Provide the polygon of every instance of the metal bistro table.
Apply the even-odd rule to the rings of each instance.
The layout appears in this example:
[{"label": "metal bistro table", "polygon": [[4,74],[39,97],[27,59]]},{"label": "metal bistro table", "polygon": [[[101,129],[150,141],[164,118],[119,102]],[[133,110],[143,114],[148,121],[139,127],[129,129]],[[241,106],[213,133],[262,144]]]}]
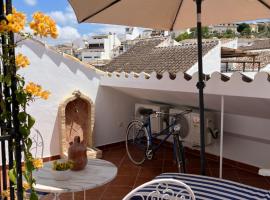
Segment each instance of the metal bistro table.
[{"label": "metal bistro table", "polygon": [[99,159],[89,159],[87,165],[84,170],[78,171],[70,171],[71,175],[70,179],[63,181],[58,181],[54,180],[52,173],[52,162],[45,163],[43,168],[37,171],[33,174],[36,180],[35,189],[40,192],[50,193],[54,194],[56,200],[58,200],[61,193],[71,192],[73,200],[74,200],[74,192],[84,191],[84,200],[86,199],[86,190],[93,189],[97,187],[101,186],[109,182],[114,179],[117,173],[117,167],[113,164],[107,161]]}]

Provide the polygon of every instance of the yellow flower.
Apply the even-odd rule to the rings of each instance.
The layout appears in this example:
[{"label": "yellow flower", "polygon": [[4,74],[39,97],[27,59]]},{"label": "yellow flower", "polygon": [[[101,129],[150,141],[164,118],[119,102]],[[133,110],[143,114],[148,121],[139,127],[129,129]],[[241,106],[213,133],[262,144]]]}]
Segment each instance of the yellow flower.
[{"label": "yellow flower", "polygon": [[22,54],[21,53],[17,55],[16,58],[16,65],[17,67],[21,67],[24,68],[30,64],[30,62],[28,58]]},{"label": "yellow flower", "polygon": [[30,188],[30,187],[29,183],[28,183],[24,181],[23,183],[23,187],[25,190],[29,190]]},{"label": "yellow flower", "polygon": [[18,12],[14,9],[13,8],[12,14],[9,14],[6,16],[7,22],[4,20],[1,21],[0,26],[0,31],[2,32],[6,31],[10,31],[16,33],[17,33],[23,30],[25,26],[26,22],[26,18],[25,14],[21,12]]},{"label": "yellow flower", "polygon": [[2,198],[9,198],[10,196],[10,190],[3,190],[2,193]]},{"label": "yellow flower", "polygon": [[34,168],[39,169],[43,167],[43,160],[41,159],[35,159],[32,161]]},{"label": "yellow flower", "polygon": [[25,90],[28,94],[38,97],[39,97],[46,100],[49,98],[50,92],[48,91],[43,90],[45,91],[43,91],[41,86],[36,84],[32,82],[30,82],[27,86],[26,84]]},{"label": "yellow flower", "polygon": [[50,94],[52,94],[48,91],[43,91],[40,93],[40,97],[45,100],[47,100],[48,99]]},{"label": "yellow flower", "polygon": [[25,89],[27,93],[28,93],[35,96],[39,96],[40,93],[42,89],[41,86],[36,84],[32,82],[30,82],[26,87],[26,89]]},{"label": "yellow flower", "polygon": [[35,35],[39,35],[41,37],[45,37],[52,36],[50,37],[55,38],[59,35],[58,34],[55,21],[50,17],[40,12],[37,12],[33,14],[33,19],[30,23],[30,27],[34,32]]}]

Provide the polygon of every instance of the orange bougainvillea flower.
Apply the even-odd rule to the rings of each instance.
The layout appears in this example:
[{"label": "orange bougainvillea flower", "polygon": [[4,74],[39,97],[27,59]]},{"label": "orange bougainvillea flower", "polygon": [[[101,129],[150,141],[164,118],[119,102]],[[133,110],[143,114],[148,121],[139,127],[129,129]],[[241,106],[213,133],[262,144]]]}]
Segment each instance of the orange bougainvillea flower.
[{"label": "orange bougainvillea flower", "polygon": [[39,97],[46,100],[49,98],[50,92],[45,90],[42,90],[42,87],[39,85],[32,82],[31,82],[27,85],[26,86],[25,91],[29,94],[34,96]]},{"label": "orange bougainvillea flower", "polygon": [[24,181],[23,183],[23,187],[25,190],[29,190],[30,188],[30,187],[29,183],[28,183]]},{"label": "orange bougainvillea flower", "polygon": [[12,12],[12,14],[8,14],[6,17],[6,20],[2,20],[0,23],[0,32],[7,32],[11,31],[12,32],[17,33],[23,30],[25,26],[26,22],[26,16],[25,14],[21,12],[17,12],[16,9],[13,9]]},{"label": "orange bougainvillea flower", "polygon": [[50,17],[46,15],[41,12],[37,12],[33,14],[33,19],[30,23],[30,27],[34,32],[34,34],[39,36],[42,37],[46,37],[50,36],[53,38],[57,38],[58,34],[55,21]]},{"label": "orange bougainvillea flower", "polygon": [[27,93],[28,93],[35,96],[39,96],[39,95],[42,90],[41,86],[36,84],[32,82],[30,82],[26,87],[26,89],[25,89]]},{"label": "orange bougainvillea flower", "polygon": [[17,68],[21,68],[19,67],[23,68],[28,67],[26,66],[30,65],[30,62],[28,58],[22,54],[21,53],[17,55],[16,58],[16,64]]},{"label": "orange bougainvillea flower", "polygon": [[10,190],[3,190],[1,196],[3,198],[9,198],[10,196]]},{"label": "orange bougainvillea flower", "polygon": [[48,91],[43,91],[40,93],[40,97],[46,100],[48,99],[51,93]]},{"label": "orange bougainvillea flower", "polygon": [[33,159],[33,161],[32,162],[35,169],[39,169],[43,167],[43,160],[41,159]]}]

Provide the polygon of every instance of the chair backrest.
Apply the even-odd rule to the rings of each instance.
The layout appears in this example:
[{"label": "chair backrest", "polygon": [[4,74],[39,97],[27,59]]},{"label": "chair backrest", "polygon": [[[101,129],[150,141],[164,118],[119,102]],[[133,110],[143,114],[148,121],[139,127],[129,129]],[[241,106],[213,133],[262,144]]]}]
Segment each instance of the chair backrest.
[{"label": "chair backrest", "polygon": [[191,188],[183,182],[180,181],[175,179],[156,179],[151,181],[150,181],[136,188],[126,195],[123,199],[124,200],[150,200],[154,199],[165,200],[195,200],[195,196]]},{"label": "chair backrest", "polygon": [[35,129],[34,128],[35,133],[31,135],[32,143],[31,152],[34,158],[43,158],[44,144],[43,138],[39,130]]}]

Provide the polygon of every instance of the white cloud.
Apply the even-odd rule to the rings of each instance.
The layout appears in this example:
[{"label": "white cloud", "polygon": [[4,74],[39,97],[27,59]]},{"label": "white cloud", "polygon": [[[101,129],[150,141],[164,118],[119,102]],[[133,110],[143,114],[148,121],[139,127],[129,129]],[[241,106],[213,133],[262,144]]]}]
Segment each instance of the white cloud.
[{"label": "white cloud", "polygon": [[107,33],[111,32],[109,33],[123,34],[125,31],[125,27],[127,26],[114,25],[104,24],[106,25],[101,25],[101,28],[97,29],[97,32],[109,34]]},{"label": "white cloud", "polygon": [[37,0],[24,0],[25,3],[30,6],[35,6],[37,4]]},{"label": "white cloud", "polygon": [[59,38],[58,36],[57,40],[64,41],[68,41],[70,42],[76,39],[81,37],[81,36],[77,29],[73,27],[69,26],[65,26],[63,27],[58,27],[59,34]]},{"label": "white cloud", "polygon": [[59,11],[61,10],[54,11],[47,13],[50,17],[51,16],[57,23],[58,24],[63,26],[72,25],[73,25],[77,23],[76,17],[74,12],[70,6],[69,6],[63,11]]}]

